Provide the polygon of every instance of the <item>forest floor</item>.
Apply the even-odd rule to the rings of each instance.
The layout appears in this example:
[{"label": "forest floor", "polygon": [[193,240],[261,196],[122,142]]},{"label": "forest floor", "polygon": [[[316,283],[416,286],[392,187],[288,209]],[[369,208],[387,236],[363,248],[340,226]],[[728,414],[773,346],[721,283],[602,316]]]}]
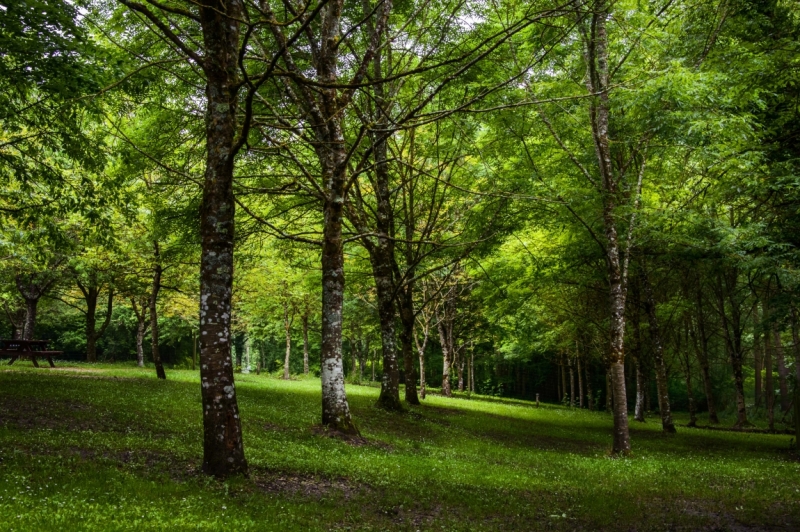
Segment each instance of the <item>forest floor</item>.
[{"label": "forest floor", "polygon": [[787,435],[748,434],[680,428],[677,435],[662,436],[657,420],[632,425],[633,455],[627,458],[610,458],[611,416],[551,405],[459,399],[431,396],[405,414],[389,414],[374,407],[378,392],[375,387],[348,385],[348,397],[364,442],[347,442],[325,436],[317,427],[320,415],[319,379],[285,381],[262,375],[237,375],[237,388],[251,477],[219,482],[199,474],[202,438],[198,376],[191,371],[170,371],[166,382],[155,379],[154,372],[123,365],[90,365],[35,370],[25,361],[0,370],[0,528],[7,530],[411,530],[724,530],[800,530],[800,463]]}]

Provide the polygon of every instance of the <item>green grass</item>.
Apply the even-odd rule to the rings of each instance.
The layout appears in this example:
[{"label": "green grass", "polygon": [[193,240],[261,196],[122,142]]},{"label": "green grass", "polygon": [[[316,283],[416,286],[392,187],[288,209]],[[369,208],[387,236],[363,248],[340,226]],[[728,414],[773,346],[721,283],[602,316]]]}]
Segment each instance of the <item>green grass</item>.
[{"label": "green grass", "polygon": [[288,382],[261,375],[237,375],[237,386],[251,476],[220,482],[198,474],[202,439],[198,377],[191,371],[170,371],[166,383],[155,380],[153,372],[118,364],[35,370],[23,361],[0,372],[0,528],[7,530],[327,530],[750,530],[795,529],[800,526],[800,462],[789,448],[790,436],[733,433],[683,428],[674,436],[661,435],[657,421],[632,425],[633,456],[621,459],[609,458],[611,420],[608,415],[545,405],[538,409],[527,403],[453,399],[432,396],[405,415],[389,414],[375,408],[377,388],[348,385],[349,402],[366,442],[360,445],[326,437],[313,430],[320,417],[319,380],[309,379]]}]

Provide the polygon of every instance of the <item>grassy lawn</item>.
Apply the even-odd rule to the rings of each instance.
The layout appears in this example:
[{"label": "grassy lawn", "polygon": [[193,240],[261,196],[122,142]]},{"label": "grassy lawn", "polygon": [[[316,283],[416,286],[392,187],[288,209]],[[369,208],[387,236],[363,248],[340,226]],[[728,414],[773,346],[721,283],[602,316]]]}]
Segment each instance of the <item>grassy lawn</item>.
[{"label": "grassy lawn", "polygon": [[611,417],[605,414],[554,407],[428,396],[423,405],[401,416],[374,409],[378,389],[364,386],[347,386],[349,401],[366,442],[346,442],[330,438],[314,428],[320,416],[319,380],[284,381],[267,376],[236,375],[251,477],[219,483],[198,473],[202,438],[198,376],[191,371],[170,371],[166,383],[155,380],[154,372],[121,365],[86,365],[34,370],[28,361],[0,369],[0,526],[5,530],[114,530],[118,529],[287,530],[790,530],[800,529],[800,461],[789,447],[791,436],[735,433],[681,428],[676,436],[661,435],[658,421],[632,425],[633,457],[610,459]]}]

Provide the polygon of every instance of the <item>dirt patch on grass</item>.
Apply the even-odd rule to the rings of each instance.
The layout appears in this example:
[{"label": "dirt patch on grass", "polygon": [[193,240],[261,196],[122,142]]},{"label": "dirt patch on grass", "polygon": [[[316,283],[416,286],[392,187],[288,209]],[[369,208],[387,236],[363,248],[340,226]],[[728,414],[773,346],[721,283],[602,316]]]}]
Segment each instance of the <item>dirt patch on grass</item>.
[{"label": "dirt patch on grass", "polygon": [[50,400],[33,397],[0,397],[0,426],[29,430],[45,429],[50,430],[71,430],[75,431],[92,430],[101,431],[110,429],[111,424],[106,417],[101,415],[90,405],[74,400]]},{"label": "dirt patch on grass", "polygon": [[289,472],[269,472],[261,471],[252,475],[251,477],[255,485],[264,492],[284,494],[303,497],[318,500],[328,496],[343,497],[348,500],[354,497],[362,495],[370,491],[370,487],[364,484],[357,484],[345,478],[328,478],[321,476],[297,474]]}]

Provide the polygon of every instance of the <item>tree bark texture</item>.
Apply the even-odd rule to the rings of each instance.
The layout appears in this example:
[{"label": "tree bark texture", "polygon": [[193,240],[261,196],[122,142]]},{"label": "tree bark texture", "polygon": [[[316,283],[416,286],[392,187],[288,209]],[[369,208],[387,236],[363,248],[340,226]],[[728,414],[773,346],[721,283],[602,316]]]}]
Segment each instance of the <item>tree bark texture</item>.
[{"label": "tree bark texture", "polygon": [[643,366],[643,356],[640,321],[640,302],[639,291],[635,288],[639,285],[634,283],[634,288],[633,295],[634,303],[631,314],[631,321],[633,340],[631,352],[635,367],[636,392],[635,409],[634,419],[639,422],[645,422],[645,389],[647,384],[645,373]]},{"label": "tree bark texture", "polygon": [[451,360],[450,345],[442,320],[440,319],[437,325],[440,339],[440,343],[442,348],[443,362],[442,385],[441,390],[443,396],[451,397],[452,393],[450,385],[450,374]]},{"label": "tree bark texture", "polygon": [[131,297],[130,300],[132,309],[137,319],[136,350],[137,348],[137,367],[144,367],[144,341],[146,333],[149,327],[149,295],[145,298],[141,298],[137,304],[137,298]]},{"label": "tree bark texture", "polygon": [[151,352],[158,379],[166,380],[166,375],[160,355],[157,300],[161,287],[161,281],[163,272],[163,268],[160,262],[160,250],[158,242],[154,240],[154,260],[152,284],[149,303],[151,341]]},{"label": "tree bark texture", "polygon": [[773,330],[773,345],[775,352],[775,357],[779,379],[779,385],[781,412],[786,413],[791,409],[791,399],[789,395],[788,384],[788,378],[789,372],[786,365],[784,352],[781,335],[780,327],[776,325]]},{"label": "tree bark texture", "polygon": [[595,406],[591,383],[590,365],[587,361],[584,366],[586,377],[587,406],[590,411],[593,411]]},{"label": "tree bark texture", "polygon": [[236,474],[247,474],[248,468],[244,450],[232,362],[231,309],[234,243],[234,214],[233,173],[234,169],[238,80],[237,66],[240,30],[243,7],[240,0],[205,0],[198,6],[206,54],[202,66],[206,76],[206,162],[200,215],[201,255],[200,290],[200,363],[204,437],[203,472],[221,478]]},{"label": "tree bark texture", "polygon": [[307,313],[302,316],[303,336],[303,351],[304,357],[303,361],[304,367],[304,375],[309,375],[309,346],[308,333],[309,317]]},{"label": "tree bark texture", "polygon": [[[413,291],[414,285],[410,283],[400,289],[399,298],[399,312],[402,327],[400,337],[401,348],[403,360],[405,377],[405,399],[408,404],[415,405],[420,404],[416,383],[417,379],[416,365],[414,359],[414,334],[415,316],[413,302]],[[422,387],[424,376],[420,373],[420,386]],[[420,372],[423,369],[421,365]]]},{"label": "tree bark texture", "polygon": [[591,20],[591,35],[586,43],[586,53],[588,64],[587,88],[594,96],[590,101],[590,118],[599,172],[603,203],[602,218],[604,229],[610,317],[608,359],[613,395],[614,428],[612,453],[623,454],[630,452],[630,438],[628,425],[625,374],[624,366],[625,304],[627,292],[627,267],[622,268],[620,257],[620,248],[617,230],[617,198],[619,177],[614,175],[609,129],[610,115],[609,92],[609,55],[606,22],[610,15],[610,4],[605,0],[597,0]]},{"label": "tree bark texture", "polygon": [[92,362],[97,362],[97,341],[102,337],[110,322],[112,316],[114,288],[108,287],[108,295],[106,315],[102,324],[97,330],[97,306],[99,297],[101,290],[101,285],[97,282],[95,277],[91,275],[89,283],[85,285],[80,281],[77,283],[79,288],[83,294],[87,306],[85,316],[85,333],[87,344],[87,361]]},{"label": "tree bark texture", "polygon": [[[744,390],[744,378],[743,371],[744,349],[742,341],[743,327],[741,300],[736,294],[739,273],[736,268],[731,268],[725,272],[719,272],[717,278],[717,286],[720,314],[722,321],[722,327],[726,346],[733,371],[734,387],[736,394],[737,419],[735,426],[741,428],[750,424],[747,418]],[[729,304],[726,306],[726,298]]]},{"label": "tree bark texture", "polygon": [[668,382],[664,357],[663,342],[657,316],[656,305],[651,284],[647,275],[643,270],[642,277],[642,283],[646,299],[645,304],[648,318],[653,357],[653,361],[655,368],[659,410],[662,422],[662,430],[666,433],[675,433],[676,431],[672,418],[668,387]]},{"label": "tree bark texture", "polygon": [[768,425],[770,430],[774,430],[774,404],[775,396],[774,391],[773,368],[773,355],[772,338],[771,329],[765,335],[764,363],[765,375],[765,388],[764,393],[767,412]]},{"label": "tree bark texture", "polygon": [[696,318],[697,330],[697,339],[695,347],[701,372],[709,417],[709,424],[719,424],[719,421],[716,409],[711,378],[710,376],[708,336],[706,332],[706,328],[705,315],[703,307],[703,299],[702,288],[698,286],[697,291],[697,314]]},{"label": "tree bark texture", "polygon": [[45,294],[49,289],[54,281],[54,279],[35,274],[23,275],[25,274],[19,274],[14,277],[16,285],[25,302],[24,324],[21,331],[21,337],[25,340],[34,340],[37,315],[38,302]]},{"label": "tree bark texture", "polygon": [[290,380],[290,366],[291,344],[291,321],[289,315],[289,305],[288,300],[285,300],[283,305],[284,309],[284,318],[285,340],[285,354],[283,378],[285,380]]}]

